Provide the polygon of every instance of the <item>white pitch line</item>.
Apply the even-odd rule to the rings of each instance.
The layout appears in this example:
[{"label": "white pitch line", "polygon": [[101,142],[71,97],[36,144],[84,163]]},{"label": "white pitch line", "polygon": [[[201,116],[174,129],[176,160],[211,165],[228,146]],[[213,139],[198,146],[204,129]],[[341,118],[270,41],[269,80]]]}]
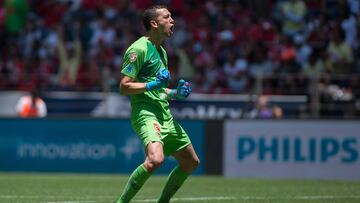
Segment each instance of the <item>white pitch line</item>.
[{"label": "white pitch line", "polygon": [[[360,199],[360,195],[339,196],[327,195],[314,195],[312,196],[285,196],[281,197],[253,196],[228,197],[224,196],[194,197],[174,198],[171,200],[175,202],[180,201],[192,202],[211,201],[216,201],[223,200],[221,201],[232,200],[325,200],[348,199]],[[65,197],[63,196],[30,196],[32,195],[27,196],[21,195],[23,196],[9,195],[0,195],[0,199],[14,199],[19,198],[23,199],[30,198],[54,198],[54,197],[58,198],[60,197],[70,199],[75,198],[70,196]],[[96,196],[97,201],[89,200],[76,201],[76,200],[61,201],[57,201],[39,202],[40,203],[100,203],[105,201],[99,201],[99,196]],[[133,202],[156,202],[158,199],[134,199]],[[100,198],[108,199],[114,196],[103,196]],[[86,198],[92,198],[91,196]]]},{"label": "white pitch line", "polygon": [[347,198],[352,199],[360,199],[360,195],[356,195],[342,196],[330,196],[332,195],[324,196],[320,196],[322,195],[316,196],[317,195],[313,196],[299,196],[289,197],[289,199],[307,200],[311,200],[328,199],[343,199]]},{"label": "white pitch line", "polygon": [[90,203],[103,202],[101,201],[63,201],[59,202],[39,202],[42,203]]},{"label": "white pitch line", "polygon": [[290,196],[278,197],[254,196],[246,196],[238,197],[235,199],[244,200],[323,200],[346,199],[360,199],[360,195],[339,196],[324,195],[316,195],[312,196]]},{"label": "white pitch line", "polygon": [[[318,200],[345,199],[347,198],[352,199],[360,199],[360,196],[354,195],[351,196],[303,196],[283,197],[276,197],[256,196],[252,196],[232,197],[198,197],[178,198],[172,198],[172,201],[187,201],[191,202],[198,201],[206,201],[227,200],[285,200],[283,199],[290,200]],[[133,200],[133,202],[155,202],[158,200],[156,199],[144,199],[140,200]]]},{"label": "white pitch line", "polygon": [[278,197],[254,196],[246,196],[238,197],[235,199],[244,200],[325,200],[344,199],[360,199],[360,195],[339,196],[324,195],[316,195],[312,196],[290,196]]},{"label": "white pitch line", "polygon": [[[207,201],[224,200],[233,200],[238,199],[240,198],[232,197],[223,197],[219,196],[221,197],[196,197],[180,198],[173,198],[170,200],[175,201]],[[158,200],[156,199],[145,199],[141,200],[133,200],[133,202],[155,202]]]},{"label": "white pitch line", "polygon": [[[30,198],[35,199],[52,198],[68,198],[70,199],[76,197],[74,196],[53,195],[21,195],[0,195],[0,199],[25,199]],[[95,197],[90,196],[90,198],[102,199],[103,198],[112,198],[114,197],[109,195],[107,196],[93,196]]]}]

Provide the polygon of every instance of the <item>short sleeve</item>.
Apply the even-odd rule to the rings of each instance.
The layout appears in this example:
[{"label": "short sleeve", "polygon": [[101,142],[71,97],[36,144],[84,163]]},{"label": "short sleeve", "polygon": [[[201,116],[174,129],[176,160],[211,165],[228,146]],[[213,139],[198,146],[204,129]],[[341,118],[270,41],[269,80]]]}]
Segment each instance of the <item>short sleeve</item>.
[{"label": "short sleeve", "polygon": [[124,56],[124,61],[122,65],[122,69],[121,73],[132,78],[136,78],[137,75],[141,69],[144,63],[144,51],[140,49],[131,48],[127,50]]}]

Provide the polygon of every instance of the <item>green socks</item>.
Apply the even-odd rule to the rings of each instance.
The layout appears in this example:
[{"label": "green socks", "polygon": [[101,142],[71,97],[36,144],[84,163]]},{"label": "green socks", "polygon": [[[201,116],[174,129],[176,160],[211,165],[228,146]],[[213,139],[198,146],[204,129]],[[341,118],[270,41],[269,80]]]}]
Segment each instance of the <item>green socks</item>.
[{"label": "green socks", "polygon": [[[144,184],[151,175],[142,164],[134,170],[129,179],[122,194],[116,203],[128,203],[136,194]],[[170,199],[177,191],[182,185],[189,175],[188,173],[182,171],[178,165],[171,172],[168,177],[160,197],[157,203],[168,203]]]},{"label": "green socks", "polygon": [[136,168],[131,175],[128,181],[122,194],[116,203],[126,203],[130,202],[130,201],[140,189],[151,175],[142,164]]},{"label": "green socks", "polygon": [[173,170],[169,175],[166,182],[165,186],[158,201],[158,203],[168,203],[170,199],[177,191],[182,185],[189,175],[188,173],[182,171],[179,166],[178,166],[173,169]]}]

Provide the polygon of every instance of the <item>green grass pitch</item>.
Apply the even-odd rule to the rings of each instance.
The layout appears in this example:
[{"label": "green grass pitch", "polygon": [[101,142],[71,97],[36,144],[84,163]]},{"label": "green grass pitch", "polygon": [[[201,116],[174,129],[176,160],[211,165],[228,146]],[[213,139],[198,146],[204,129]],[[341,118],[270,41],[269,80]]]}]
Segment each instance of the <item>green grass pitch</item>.
[{"label": "green grass pitch", "polygon": [[[360,202],[360,181],[336,181],[314,180],[282,180],[230,178],[225,178],[217,176],[191,176],[185,183],[175,196],[172,202],[202,202],[216,203],[267,202],[287,202],[291,203],[302,202],[334,202],[345,203]],[[30,173],[0,173],[0,203],[111,203],[118,197],[127,179],[127,175],[74,174]],[[133,202],[156,202],[155,200],[158,196],[165,181],[166,176],[153,176],[148,181],[135,198]]]}]

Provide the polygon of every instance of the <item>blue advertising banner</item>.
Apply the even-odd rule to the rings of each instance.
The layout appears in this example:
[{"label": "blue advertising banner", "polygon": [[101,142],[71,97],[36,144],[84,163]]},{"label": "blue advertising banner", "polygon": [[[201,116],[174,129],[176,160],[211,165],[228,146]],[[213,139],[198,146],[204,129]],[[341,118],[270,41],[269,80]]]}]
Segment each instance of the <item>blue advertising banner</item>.
[{"label": "blue advertising banner", "polygon": [[[132,129],[129,120],[111,119],[0,119],[0,171],[28,171],[51,172],[90,172],[113,173],[129,173],[145,159],[143,146],[139,139]],[[200,121],[181,121],[180,123],[190,136],[200,159],[203,157],[204,133],[204,123]],[[161,168],[156,172],[160,174],[169,172],[176,164],[176,159],[169,157]],[[199,174],[203,173],[203,166],[200,166],[194,173]]]},{"label": "blue advertising banner", "polygon": [[294,120],[288,121],[229,121],[225,121],[224,130],[224,143],[223,166],[224,176],[231,177],[237,176],[242,177],[290,178],[334,179],[360,180],[360,161],[359,157],[360,149],[360,121],[340,121],[336,120],[316,121],[315,120],[309,121]]}]

